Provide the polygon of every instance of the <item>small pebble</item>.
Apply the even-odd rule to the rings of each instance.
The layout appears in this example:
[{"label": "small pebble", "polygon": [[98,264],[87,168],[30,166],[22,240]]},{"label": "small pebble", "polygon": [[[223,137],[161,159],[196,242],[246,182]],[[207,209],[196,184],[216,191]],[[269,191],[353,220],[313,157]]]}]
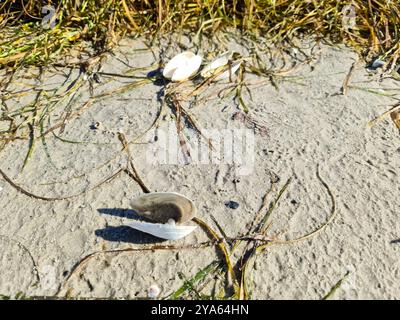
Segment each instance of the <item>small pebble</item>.
[{"label": "small pebble", "polygon": [[225,206],[231,209],[237,209],[239,207],[239,203],[238,203],[234,201],[227,201],[226,203],[225,201]]},{"label": "small pebble", "polygon": [[385,66],[385,62],[381,60],[377,59],[376,58],[367,68],[367,70],[368,72],[377,73],[379,68],[380,69],[383,68]]},{"label": "small pebble", "polygon": [[377,59],[373,61],[371,65],[371,68],[374,69],[380,68],[384,66],[385,64],[385,62],[379,59]]},{"label": "small pebble", "polygon": [[101,124],[101,123],[97,121],[98,122],[94,122],[90,125],[90,129],[92,130],[95,130],[99,128]]}]

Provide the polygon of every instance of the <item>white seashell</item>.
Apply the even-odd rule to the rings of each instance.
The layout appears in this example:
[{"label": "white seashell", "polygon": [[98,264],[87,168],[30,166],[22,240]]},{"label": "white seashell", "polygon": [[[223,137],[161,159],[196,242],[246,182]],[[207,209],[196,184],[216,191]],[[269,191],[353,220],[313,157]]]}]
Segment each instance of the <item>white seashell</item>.
[{"label": "white seashell", "polygon": [[204,78],[208,78],[214,75],[218,70],[220,68],[228,64],[230,59],[234,53],[230,51],[227,51],[215,59],[205,67],[204,68],[201,72],[201,76]]},{"label": "white seashell", "polygon": [[168,62],[163,71],[163,75],[164,77],[173,81],[182,81],[186,80],[195,74],[199,70],[202,61],[202,57],[193,53],[189,51],[185,51],[175,56]]},{"label": "white seashell", "polygon": [[182,238],[186,236],[192,232],[198,227],[194,226],[184,226],[167,224],[151,223],[135,221],[127,222],[126,221],[125,225],[137,230],[147,233],[162,239],[171,240],[177,240]]},{"label": "white seashell", "polygon": [[183,223],[192,220],[196,213],[196,208],[193,202],[183,195],[176,193],[170,193],[156,192],[154,193],[144,194],[132,200],[131,203],[132,207],[141,215],[157,223],[152,223],[136,221],[126,222],[125,225],[135,229],[155,236],[163,239],[172,240],[176,240],[181,239],[195,230],[197,226],[190,226],[176,225],[176,223]]},{"label": "white seashell", "polygon": [[157,285],[153,285],[149,287],[148,292],[148,297],[154,299],[158,297],[161,292],[161,290]]},{"label": "white seashell", "polygon": [[173,193],[153,192],[155,193],[144,194],[132,200],[131,203],[132,208],[138,212],[138,214],[155,222],[165,224],[171,219],[178,223],[184,223],[193,219],[196,213],[196,208],[193,202],[183,195],[177,193]]},{"label": "white seashell", "polygon": [[222,73],[215,78],[214,81],[218,81],[228,79],[236,73],[240,67],[240,66],[242,62],[240,61],[236,61],[238,62],[233,63],[227,70]]}]

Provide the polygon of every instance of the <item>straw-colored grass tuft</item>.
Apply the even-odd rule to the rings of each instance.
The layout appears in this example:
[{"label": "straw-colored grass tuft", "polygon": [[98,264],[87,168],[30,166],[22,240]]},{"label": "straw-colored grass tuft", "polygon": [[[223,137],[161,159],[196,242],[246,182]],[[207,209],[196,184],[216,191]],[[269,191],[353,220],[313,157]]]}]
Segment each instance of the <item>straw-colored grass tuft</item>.
[{"label": "straw-colored grass tuft", "polygon": [[195,0],[159,0],[155,1],[141,0],[17,0],[3,0],[0,6],[0,65],[29,64],[41,64],[55,58],[67,48],[78,45],[83,40],[89,40],[97,51],[109,50],[124,34],[146,35],[153,36],[176,30],[185,30],[203,34],[210,34],[226,28],[233,27],[252,35],[265,37],[276,43],[290,40],[294,36],[311,34],[321,39],[328,39],[338,42],[344,42],[357,48],[365,54],[382,57],[395,63],[400,52],[400,2],[384,0],[324,0],[320,1],[314,0],[236,0],[230,1],[208,0],[203,1]]}]

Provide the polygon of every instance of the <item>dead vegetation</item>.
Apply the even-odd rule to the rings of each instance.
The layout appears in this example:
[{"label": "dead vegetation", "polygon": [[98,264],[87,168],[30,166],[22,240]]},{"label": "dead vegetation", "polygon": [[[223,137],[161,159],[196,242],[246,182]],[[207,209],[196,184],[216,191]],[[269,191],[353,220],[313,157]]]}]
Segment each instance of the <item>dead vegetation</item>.
[{"label": "dead vegetation", "polygon": [[55,59],[68,48],[77,47],[83,50],[82,41],[90,41],[97,53],[110,50],[123,35],[145,34],[154,37],[161,36],[171,31],[182,30],[195,32],[199,38],[213,34],[230,27],[238,29],[256,39],[261,35],[274,43],[282,43],[302,34],[312,34],[321,39],[328,37],[333,41],[346,43],[357,48],[365,54],[378,55],[396,65],[400,50],[400,35],[397,27],[400,23],[400,4],[396,1],[370,0],[335,1],[331,0],[289,1],[285,0],[273,1],[251,1],[243,0],[227,1],[209,0],[205,1],[189,0],[180,1],[162,0],[155,1],[113,0],[60,0],[56,1],[4,0],[0,6],[0,26],[2,30],[0,46],[0,65],[33,64],[41,64]]}]

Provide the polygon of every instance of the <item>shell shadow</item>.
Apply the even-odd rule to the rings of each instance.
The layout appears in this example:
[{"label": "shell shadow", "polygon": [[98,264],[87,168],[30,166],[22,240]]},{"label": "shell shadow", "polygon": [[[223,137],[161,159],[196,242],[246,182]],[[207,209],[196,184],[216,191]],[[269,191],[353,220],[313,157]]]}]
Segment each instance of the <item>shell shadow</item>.
[{"label": "shell shadow", "polygon": [[105,214],[119,217],[123,218],[134,219],[139,219],[140,217],[136,211],[131,209],[117,208],[101,208],[96,210],[101,214]]},{"label": "shell shadow", "polygon": [[161,68],[157,68],[157,69],[151,71],[147,73],[147,77],[150,78],[155,78],[155,80],[153,82],[154,85],[157,86],[161,87],[165,86],[166,80],[167,79],[164,79],[162,74],[162,70]]},{"label": "shell shadow", "polygon": [[[102,238],[107,241],[116,242],[122,242],[134,244],[153,244],[165,242],[165,240],[161,239],[126,226],[121,225],[119,226],[108,226],[102,229],[95,230],[95,235]],[[144,220],[138,215],[136,211],[130,209],[116,208],[101,208],[97,210],[101,214],[106,214],[129,219],[140,220]]]},{"label": "shell shadow", "polygon": [[156,94],[157,101],[162,102],[165,95],[165,87],[166,85],[169,81],[163,77],[161,68],[157,68],[157,69],[151,71],[147,73],[147,77],[150,78],[154,78],[153,83],[155,86],[159,87],[159,89]]},{"label": "shell shadow", "polygon": [[107,241],[114,242],[121,242],[135,244],[154,244],[164,242],[165,240],[160,239],[151,235],[138,231],[126,226],[107,226],[106,228],[100,229],[95,230],[95,235],[102,238]]}]

